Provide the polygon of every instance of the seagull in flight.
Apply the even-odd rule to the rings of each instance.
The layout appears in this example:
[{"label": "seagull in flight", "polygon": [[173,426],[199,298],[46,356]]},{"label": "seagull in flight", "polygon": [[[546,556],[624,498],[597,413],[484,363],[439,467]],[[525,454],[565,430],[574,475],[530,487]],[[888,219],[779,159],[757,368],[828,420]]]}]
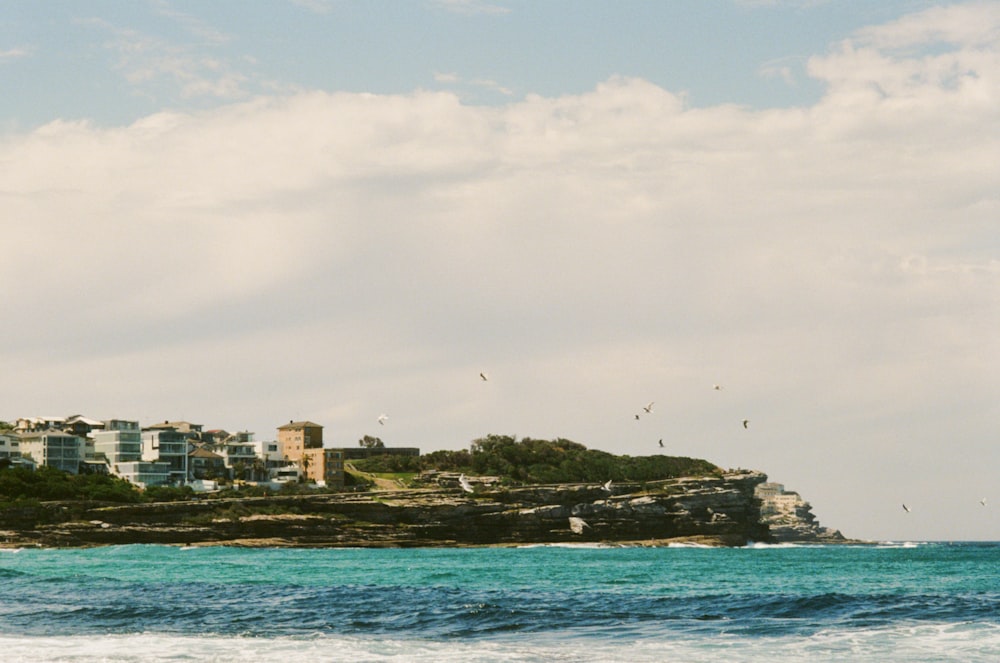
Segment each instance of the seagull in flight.
[{"label": "seagull in flight", "polygon": [[980,500],[980,504],[985,507],[987,504],[987,498],[985,497]]},{"label": "seagull in flight", "polygon": [[612,480],[608,480],[607,482],[603,484],[603,490],[610,493],[611,492]]},{"label": "seagull in flight", "polygon": [[639,420],[640,419],[640,415],[639,414],[635,414],[634,416],[635,420]]},{"label": "seagull in flight", "polygon": [[479,375],[482,381],[488,381],[488,375],[484,372],[480,372]]},{"label": "seagull in flight", "polygon": [[650,402],[649,404],[643,407],[643,410],[647,413],[651,413],[653,408],[653,402]]},{"label": "seagull in flight", "polygon": [[901,505],[903,506],[902,507],[905,512],[910,513],[911,511],[911,510],[905,503]]},{"label": "seagull in flight", "polygon": [[459,483],[462,489],[466,492],[470,493],[474,492],[473,486],[471,484],[465,476],[463,472],[459,478]]},{"label": "seagull in flight", "polygon": [[747,419],[743,419],[742,423],[744,428],[747,429],[748,427],[749,420]]},{"label": "seagull in flight", "polygon": [[582,534],[584,529],[590,527],[582,518],[570,516],[569,519],[569,524],[571,531],[575,534]]},{"label": "seagull in flight", "polygon": [[664,447],[663,440],[661,437],[658,442],[659,443],[659,447],[663,448]]},{"label": "seagull in flight", "polygon": [[713,384],[713,389],[716,390],[721,390],[723,389],[722,385],[718,384]]},{"label": "seagull in flight", "polygon": [[380,425],[384,425],[386,420],[388,419],[388,415],[387,415],[383,413],[378,416],[377,420]]}]

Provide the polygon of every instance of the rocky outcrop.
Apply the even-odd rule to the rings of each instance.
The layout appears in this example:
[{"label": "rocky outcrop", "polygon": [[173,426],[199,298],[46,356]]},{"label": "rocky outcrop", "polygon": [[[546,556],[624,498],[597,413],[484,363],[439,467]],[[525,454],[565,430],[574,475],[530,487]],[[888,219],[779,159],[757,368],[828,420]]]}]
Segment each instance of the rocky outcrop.
[{"label": "rocky outcrop", "polygon": [[[385,547],[511,545],[574,542],[591,542],[656,545],[679,540],[696,541],[712,545],[739,546],[751,541],[774,541],[754,490],[767,479],[761,472],[741,471],[712,476],[683,478],[647,483],[614,483],[608,491],[598,484],[580,484],[499,488],[478,486],[472,494],[450,487],[407,490],[233,499],[202,499],[185,502],[126,505],[51,503],[0,512],[0,546],[82,546],[145,543],[163,544],[322,547]],[[570,528],[570,517],[586,524]],[[783,541],[791,530],[781,530]],[[800,531],[815,540],[812,531]]]},{"label": "rocky outcrop", "polygon": [[813,513],[811,504],[803,499],[797,492],[785,490],[784,485],[777,483],[760,483],[755,489],[755,495],[760,503],[761,522],[768,528],[771,541],[778,542],[813,543],[842,543],[847,541],[840,531],[821,526]]},{"label": "rocky outcrop", "polygon": [[[135,543],[278,546],[367,546],[374,547],[491,545],[573,542],[656,543],[680,539],[696,540],[718,545],[743,545],[749,540],[767,540],[768,531],[760,525],[759,501],[754,498],[754,487],[767,479],[761,472],[734,472],[729,474],[637,484],[613,484],[609,492],[599,485],[583,484],[505,488],[477,488],[473,494],[450,488],[234,499],[204,499],[178,503],[123,505],[51,503],[0,512],[0,545],[81,546]],[[569,527],[570,516],[586,522],[579,534]]]}]

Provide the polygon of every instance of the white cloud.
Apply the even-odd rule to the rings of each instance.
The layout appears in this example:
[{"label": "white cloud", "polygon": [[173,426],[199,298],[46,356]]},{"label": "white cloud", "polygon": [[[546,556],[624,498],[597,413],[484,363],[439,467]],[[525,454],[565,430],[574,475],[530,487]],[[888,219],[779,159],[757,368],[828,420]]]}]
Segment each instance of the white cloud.
[{"label": "white cloud", "polygon": [[185,24],[187,31],[196,39],[195,43],[172,42],[135,29],[113,25],[101,19],[91,19],[83,22],[109,34],[103,46],[118,56],[115,67],[137,91],[152,97],[177,95],[185,99],[204,97],[228,100],[246,98],[251,77],[240,69],[247,61],[236,62],[211,55],[211,48],[228,40],[227,36],[182,15],[170,12],[165,5],[160,12]]},{"label": "white cloud", "polygon": [[799,58],[782,58],[766,62],[759,67],[759,75],[766,79],[781,79],[786,85],[795,86],[797,82],[796,80],[795,71],[800,68]]},{"label": "white cloud", "polygon": [[974,2],[963,5],[932,7],[920,12],[907,15],[895,21],[882,25],[868,27],[858,31],[856,37],[861,43],[881,48],[893,49],[930,46],[942,42],[972,49],[983,47],[994,49],[1000,38],[1000,5],[994,2]]},{"label": "white cloud", "polygon": [[288,0],[294,5],[300,7],[317,14],[327,14],[333,11],[334,0]]},{"label": "white cloud", "polygon": [[[726,464],[761,467],[793,486],[816,486],[813,502],[829,505],[821,517],[834,526],[860,508],[865,496],[837,495],[828,470],[856,471],[873,486],[889,471],[900,440],[930,450],[947,434],[958,456],[988,455],[974,463],[932,464],[894,484],[923,488],[927,472],[943,485],[975,481],[1000,459],[985,445],[996,425],[997,358],[1000,354],[1000,250],[995,227],[1000,176],[996,52],[973,37],[935,55],[899,54],[875,40],[851,42],[810,62],[810,70],[829,84],[826,96],[811,108],[756,111],[730,106],[690,108],[681,96],[639,79],[614,78],[581,95],[527,98],[501,107],[464,106],[454,94],[425,92],[394,96],[312,92],[250,101],[196,114],[161,113],[126,127],[99,128],[84,122],[57,122],[0,141],[0,211],[6,248],[0,275],[9,320],[0,359],[9,370],[0,395],[8,418],[45,412],[85,412],[90,416],[182,417],[268,436],[286,417],[322,420],[338,443],[352,444],[383,410],[392,416],[387,443],[456,448],[487,432],[568,437],[622,454],[656,453],[655,439],[666,436],[673,450]],[[635,425],[632,409],[653,399],[660,415]],[[992,21],[990,10],[974,16],[961,8],[962,20]],[[756,423],[751,434],[732,424],[747,416]],[[939,75],[944,63],[968,80]]]},{"label": "white cloud", "polygon": [[11,48],[4,50],[0,50],[0,64],[11,61],[27,57],[30,55],[30,50],[23,48]]},{"label": "white cloud", "polygon": [[498,3],[481,0],[433,0],[433,4],[451,12],[470,15],[479,14],[488,14],[497,15],[509,13],[510,9]]}]

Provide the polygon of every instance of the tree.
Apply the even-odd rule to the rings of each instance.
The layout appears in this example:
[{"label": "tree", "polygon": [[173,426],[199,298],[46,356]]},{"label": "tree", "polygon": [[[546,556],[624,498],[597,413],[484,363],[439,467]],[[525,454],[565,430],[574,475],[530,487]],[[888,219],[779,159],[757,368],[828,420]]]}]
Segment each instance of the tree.
[{"label": "tree", "polygon": [[303,482],[308,481],[308,470],[311,463],[310,456],[304,453],[301,460],[302,470],[303,468],[303,476],[299,479]]},{"label": "tree", "polygon": [[380,438],[368,435],[366,435],[361,439],[359,441],[359,446],[363,448],[373,449],[378,448],[380,449],[386,447]]}]

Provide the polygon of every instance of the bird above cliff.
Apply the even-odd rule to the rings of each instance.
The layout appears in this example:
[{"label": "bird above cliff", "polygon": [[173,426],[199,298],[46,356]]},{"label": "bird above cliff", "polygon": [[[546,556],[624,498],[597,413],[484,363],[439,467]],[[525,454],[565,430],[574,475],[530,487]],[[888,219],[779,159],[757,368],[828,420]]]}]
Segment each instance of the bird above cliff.
[{"label": "bird above cliff", "polygon": [[584,529],[590,527],[582,518],[570,516],[569,519],[569,524],[571,531],[575,534],[582,534]]},{"label": "bird above cliff", "polygon": [[488,381],[488,375],[484,372],[480,372],[479,375],[482,381]]},{"label": "bird above cliff", "polygon": [[722,385],[718,384],[713,384],[713,389],[716,390],[721,390],[723,389]]},{"label": "bird above cliff", "polygon": [[747,429],[748,427],[749,420],[747,419],[743,419],[742,423],[744,428]]},{"label": "bird above cliff", "polygon": [[377,420],[380,425],[384,425],[386,420],[388,419],[388,415],[387,415],[383,413],[378,416]]},{"label": "bird above cliff", "polygon": [[902,507],[905,512],[910,513],[911,511],[911,510],[905,503],[901,505],[903,506]]},{"label": "bird above cliff", "polygon": [[642,408],[647,413],[651,413],[653,408],[654,402],[651,402]]},{"label": "bird above cliff", "polygon": [[985,507],[987,504],[987,498],[985,497],[980,500],[980,504]]},{"label": "bird above cliff", "polygon": [[663,440],[661,437],[658,442],[660,448],[662,448],[664,447]]},{"label": "bird above cliff", "polygon": [[466,492],[470,493],[474,492],[473,487],[463,473],[459,478],[459,483],[462,489]]}]

